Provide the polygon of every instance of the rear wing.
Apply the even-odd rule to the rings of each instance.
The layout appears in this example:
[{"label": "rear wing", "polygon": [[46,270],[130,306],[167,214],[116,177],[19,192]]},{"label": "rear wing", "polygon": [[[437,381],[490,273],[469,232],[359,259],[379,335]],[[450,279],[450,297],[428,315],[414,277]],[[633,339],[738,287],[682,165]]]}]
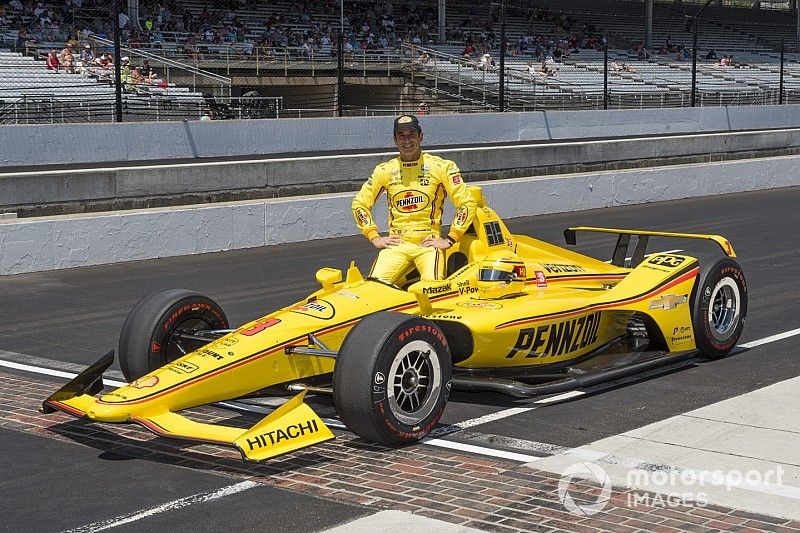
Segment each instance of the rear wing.
[{"label": "rear wing", "polygon": [[576,235],[577,231],[617,234],[618,238],[611,261],[612,265],[624,267],[628,248],[632,236],[638,237],[637,243],[630,260],[630,266],[637,266],[644,258],[649,236],[711,240],[716,243],[728,257],[736,258],[735,252],[729,241],[720,235],[662,232],[654,231],[591,227],[572,227],[564,230],[564,234],[567,245],[576,245]]}]

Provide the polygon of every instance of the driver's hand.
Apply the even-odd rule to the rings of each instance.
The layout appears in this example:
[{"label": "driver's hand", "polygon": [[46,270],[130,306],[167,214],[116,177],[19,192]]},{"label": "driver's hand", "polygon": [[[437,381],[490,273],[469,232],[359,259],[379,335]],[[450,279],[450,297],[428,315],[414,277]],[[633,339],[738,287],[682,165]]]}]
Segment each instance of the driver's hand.
[{"label": "driver's hand", "polygon": [[395,235],[388,236],[381,236],[374,238],[371,242],[376,248],[381,249],[399,245],[402,242],[400,237]]},{"label": "driver's hand", "polygon": [[421,246],[426,247],[432,247],[438,249],[444,250],[449,248],[452,246],[449,240],[445,238],[428,237],[422,241]]}]

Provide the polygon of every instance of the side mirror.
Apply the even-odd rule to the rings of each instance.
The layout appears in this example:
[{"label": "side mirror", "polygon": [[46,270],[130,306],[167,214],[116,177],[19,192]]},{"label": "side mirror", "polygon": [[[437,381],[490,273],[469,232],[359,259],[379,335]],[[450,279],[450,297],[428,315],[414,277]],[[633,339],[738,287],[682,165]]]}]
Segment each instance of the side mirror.
[{"label": "side mirror", "polygon": [[342,281],[342,270],[328,267],[325,267],[318,270],[315,275],[316,279],[325,291],[329,290],[333,288],[335,284]]}]

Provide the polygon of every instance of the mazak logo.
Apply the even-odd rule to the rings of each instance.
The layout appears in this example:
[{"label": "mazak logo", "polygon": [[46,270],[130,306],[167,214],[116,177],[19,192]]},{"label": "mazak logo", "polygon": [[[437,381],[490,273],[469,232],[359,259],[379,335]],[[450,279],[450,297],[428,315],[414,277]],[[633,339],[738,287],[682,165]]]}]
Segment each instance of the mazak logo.
[{"label": "mazak logo", "polygon": [[428,206],[429,202],[427,195],[420,191],[412,190],[396,194],[393,198],[393,203],[396,209],[407,213],[420,211]]},{"label": "mazak logo", "polygon": [[684,294],[685,295],[666,294],[659,298],[650,302],[649,307],[651,309],[657,309],[670,310],[675,308],[679,305],[686,303],[688,300],[688,295]]},{"label": "mazak logo", "polygon": [[452,286],[449,282],[448,284],[436,287],[423,287],[423,294],[430,295],[443,293],[451,291]]},{"label": "mazak logo", "polygon": [[[563,505],[570,513],[580,516],[592,516],[602,511],[606,506],[610,498],[612,491],[611,481],[603,468],[592,463],[585,462],[573,464],[563,472],[558,484],[557,491],[558,496]],[[577,502],[572,496],[569,489],[570,485],[575,477],[599,483],[602,487],[595,502],[586,503],[587,496],[581,491]]]}]

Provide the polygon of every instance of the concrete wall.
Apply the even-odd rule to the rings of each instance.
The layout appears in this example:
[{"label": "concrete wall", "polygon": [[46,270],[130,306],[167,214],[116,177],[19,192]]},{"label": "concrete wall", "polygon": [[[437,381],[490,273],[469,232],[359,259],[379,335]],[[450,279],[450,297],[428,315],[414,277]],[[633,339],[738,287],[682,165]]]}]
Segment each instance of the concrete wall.
[{"label": "concrete wall", "polygon": [[[364,118],[294,119],[204,122],[37,125],[0,126],[0,167],[74,164],[245,156],[325,151],[332,152],[391,148],[391,119],[387,117]],[[604,111],[555,111],[522,113],[425,116],[422,120],[427,146],[441,146],[486,143],[654,135],[800,126],[800,105],[780,106],[660,109]]]},{"label": "concrete wall", "polygon": [[[0,173],[0,211],[31,212],[36,215],[149,206],[160,200],[166,205],[201,203],[204,199],[233,200],[352,190],[366,178],[377,163],[395,156],[396,151],[376,153],[277,158],[246,161],[184,163],[89,169],[72,169]],[[723,157],[750,157],[800,152],[800,129],[701,134],[697,135],[637,138],[442,149],[431,151],[457,162],[467,179],[471,181],[573,172],[594,169],[604,169],[671,164]]]},{"label": "concrete wall", "polygon": [[[0,220],[0,275],[4,275],[143,259],[217,251],[356,234],[349,209],[352,193],[216,204],[189,208],[170,208],[85,215]],[[788,156],[606,172],[593,172],[561,176],[502,180],[482,184],[487,202],[506,218],[577,210],[800,185],[800,156]],[[380,201],[373,212],[376,220],[385,220],[385,206]],[[452,210],[447,210],[445,220],[452,218]]]}]

